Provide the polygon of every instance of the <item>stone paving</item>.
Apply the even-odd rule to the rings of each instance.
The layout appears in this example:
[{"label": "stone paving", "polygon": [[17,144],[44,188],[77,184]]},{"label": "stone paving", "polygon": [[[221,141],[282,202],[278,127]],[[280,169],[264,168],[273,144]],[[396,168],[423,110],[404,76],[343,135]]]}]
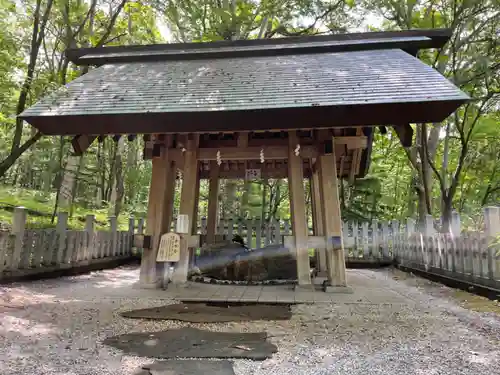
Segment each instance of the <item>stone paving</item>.
[{"label": "stone paving", "polygon": [[314,286],[295,289],[292,285],[253,285],[249,286],[239,285],[220,285],[191,282],[181,288],[171,284],[165,291],[166,296],[186,302],[222,302],[245,303],[302,303],[306,304],[319,303],[408,303],[407,299],[392,290],[383,288],[379,285],[369,285],[365,276],[366,272],[362,270],[348,270],[348,288],[333,292],[324,292],[321,287],[325,278],[316,278]]}]

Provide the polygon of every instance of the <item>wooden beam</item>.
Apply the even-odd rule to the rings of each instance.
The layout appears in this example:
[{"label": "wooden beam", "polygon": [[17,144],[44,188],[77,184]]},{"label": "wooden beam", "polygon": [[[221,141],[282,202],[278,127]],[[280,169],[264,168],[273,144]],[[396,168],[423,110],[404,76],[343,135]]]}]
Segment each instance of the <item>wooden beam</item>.
[{"label": "wooden beam", "polygon": [[[318,171],[312,172],[311,181],[311,195],[312,207],[314,222],[314,235],[324,239],[324,231],[322,214],[320,184],[319,175]],[[316,247],[315,251],[317,263],[317,270],[322,272],[326,271],[326,246]]]},{"label": "wooden beam", "polygon": [[[306,244],[308,248],[320,248],[324,249],[327,245],[326,244],[326,240],[324,236],[314,235],[312,236],[308,236],[306,240]],[[295,247],[296,242],[295,240],[295,236],[291,235],[292,236],[283,236],[284,242],[284,247],[291,250],[292,252],[296,250]]]},{"label": "wooden beam", "polygon": [[154,137],[154,135],[145,134],[143,138],[144,138],[144,142],[143,157],[144,160],[152,160],[153,158]]},{"label": "wooden beam", "polygon": [[78,135],[73,138],[71,142],[74,152],[75,156],[81,156],[91,145],[95,140],[98,136],[86,135]]},{"label": "wooden beam", "polygon": [[[220,152],[222,160],[258,160],[260,157],[260,151],[264,148],[265,160],[276,159],[288,159],[288,147],[284,146],[277,146],[275,147],[254,147],[240,148],[236,147],[226,148],[207,148],[199,149],[198,158],[200,160],[217,160],[217,152]],[[306,159],[316,157],[318,153],[316,146],[301,146],[300,153],[301,157]],[[180,150],[176,150],[176,152],[180,152]],[[295,144],[300,144],[300,141]]]},{"label": "wooden beam", "polygon": [[365,136],[361,135],[357,135],[355,136],[347,136],[335,137],[334,141],[335,145],[335,146],[339,146],[344,145],[346,146],[348,150],[357,149],[363,149],[367,148],[368,144],[368,138]]},{"label": "wooden beam", "polygon": [[303,164],[301,157],[295,155],[295,149],[299,141],[296,132],[289,132],[288,160],[288,177],[292,222],[293,232],[295,237],[295,241],[298,283],[300,285],[311,285],[309,254],[307,243],[308,231],[306,218],[305,199]]},{"label": "wooden beam", "polygon": [[[199,170],[198,166],[197,155],[199,143],[199,135],[189,135],[189,136],[186,142],[186,150],[184,153],[184,166],[182,187],[180,203],[179,214],[188,216],[191,224],[193,223],[196,207],[196,193],[198,174]],[[172,279],[172,283],[179,284],[183,284],[187,282],[187,277],[189,266],[190,252],[190,248],[187,244],[181,248],[180,260],[177,264]]]},{"label": "wooden beam", "polygon": [[335,148],[332,154],[322,155],[319,158],[320,185],[324,231],[326,242],[326,252],[327,276],[329,285],[334,286],[346,286],[345,258],[344,255],[342,235],[342,225],[338,186],[337,169],[331,167],[336,159]]},{"label": "wooden beam", "polygon": [[216,231],[217,225],[218,199],[219,189],[219,167],[215,160],[210,162],[209,181],[209,191],[208,206],[207,229],[207,243],[212,244],[215,240]]},{"label": "wooden beam", "polygon": [[[352,184],[354,181],[356,176],[356,172],[359,171],[359,164],[361,155],[361,151],[360,149],[356,149],[353,153],[349,175],[349,182]],[[361,136],[362,132],[362,130],[359,126],[356,131],[357,136]]]},{"label": "wooden beam", "polygon": [[397,125],[393,126],[394,129],[403,147],[407,148],[412,146],[413,140],[413,130],[410,124],[405,124],[403,125]]},{"label": "wooden beam", "polygon": [[249,137],[249,133],[247,132],[239,132],[237,135],[237,142],[238,148],[246,148],[248,147]]},{"label": "wooden beam", "polygon": [[151,249],[143,249],[143,254],[141,258],[140,277],[140,285],[145,288],[153,288],[158,287],[161,280],[157,274],[156,259],[160,236],[169,230],[170,223],[172,219],[173,197],[175,182],[175,167],[169,159],[169,151],[165,146],[161,150],[161,155],[157,158],[153,158],[152,164],[152,175],[149,196],[146,227],[146,234],[151,236]]}]

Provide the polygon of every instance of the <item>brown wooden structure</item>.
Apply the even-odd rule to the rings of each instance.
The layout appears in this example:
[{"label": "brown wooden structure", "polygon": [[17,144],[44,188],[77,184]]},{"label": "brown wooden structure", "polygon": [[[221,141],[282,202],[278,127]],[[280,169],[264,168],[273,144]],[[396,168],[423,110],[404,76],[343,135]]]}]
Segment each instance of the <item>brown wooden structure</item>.
[{"label": "brown wooden structure", "polygon": [[[442,121],[469,98],[437,72],[415,57],[421,48],[441,48],[451,35],[449,30],[418,30],[416,31],[363,33],[279,39],[76,49],[67,51],[68,58],[77,65],[94,65],[99,66],[19,115],[44,133],[50,135],[72,135],[75,152],[82,153],[100,135],[145,134],[145,157],[152,159],[153,167],[146,229],[152,240],[151,248],[144,251],[141,267],[141,285],[155,288],[158,284],[156,256],[160,235],[168,231],[172,218],[174,183],[180,169],[183,177],[179,214],[187,215],[195,226],[200,178],[208,178],[210,182],[207,241],[213,241],[215,234],[219,178],[244,178],[247,169],[259,169],[263,178],[288,178],[290,196],[293,235],[285,241],[297,258],[298,285],[310,284],[308,247],[322,247],[320,262],[326,269],[330,286],[346,286],[338,186],[338,179],[362,177],[368,169],[373,132],[377,126],[386,131],[385,126],[393,127],[403,146],[412,146],[413,131],[410,124]],[[189,263],[189,248],[198,245],[196,237],[188,238],[172,279],[174,283],[186,283]],[[306,222],[304,178],[311,178],[315,237],[308,236]]]}]

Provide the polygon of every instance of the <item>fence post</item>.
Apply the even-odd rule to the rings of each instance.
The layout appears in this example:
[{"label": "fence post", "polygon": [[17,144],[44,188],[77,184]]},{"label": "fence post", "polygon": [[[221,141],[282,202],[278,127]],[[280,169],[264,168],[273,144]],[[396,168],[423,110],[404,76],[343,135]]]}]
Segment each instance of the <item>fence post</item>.
[{"label": "fence post", "polygon": [[[426,214],[424,222],[423,237],[421,237],[421,244],[420,242],[421,249],[420,253],[421,257],[421,261],[426,268],[432,263],[432,252],[433,250],[431,245],[432,243],[432,239],[435,233],[434,222],[432,215]],[[429,254],[431,255],[430,260],[429,258]]]},{"label": "fence post", "polygon": [[500,235],[500,207],[487,207],[484,210],[485,230],[487,245],[488,278],[493,280],[498,278],[500,273],[500,269],[497,269],[498,264],[497,259],[500,249],[500,245],[492,243],[496,237]]},{"label": "fence post", "polygon": [[[144,218],[139,218],[137,226],[137,234],[140,235],[144,234]],[[140,249],[140,251],[139,255],[142,255],[142,249]],[[135,250],[137,253],[139,249],[135,249]]]},{"label": "fence post", "polygon": [[128,231],[127,242],[125,250],[126,251],[126,255],[131,255],[132,251],[133,243],[133,238],[135,230],[135,219],[134,217],[130,217],[129,220],[129,227]]},{"label": "fence post", "polygon": [[366,260],[368,260],[370,256],[369,240],[368,231],[368,222],[363,222],[362,225],[362,229],[363,249],[363,258]]},{"label": "fence post", "polygon": [[114,216],[110,216],[112,217],[109,217],[111,236],[111,249],[110,256],[116,256],[118,251],[117,246],[117,218]]},{"label": "fence post", "polygon": [[408,242],[406,246],[407,246],[407,253],[406,258],[408,261],[412,261],[414,257],[414,254],[416,250],[415,245],[415,238],[414,236],[416,229],[417,224],[415,219],[411,218],[407,218],[407,224],[406,233],[407,237],[405,240]]},{"label": "fence post", "polygon": [[262,224],[263,224],[261,218],[259,217],[255,219],[256,235],[256,248],[260,248],[262,245],[262,235],[263,231]]},{"label": "fence post", "polygon": [[95,249],[94,246],[94,230],[95,216],[91,214],[87,215],[86,214],[85,225],[85,245],[84,249],[85,249],[83,256],[83,260],[87,260],[87,259],[91,260],[93,257]]},{"label": "fence post", "polygon": [[373,218],[372,223],[372,256],[376,258],[380,258],[381,257],[380,252],[379,241],[378,220]]},{"label": "fence post", "polygon": [[360,242],[359,237],[359,225],[357,221],[353,221],[352,224],[353,239],[352,240],[353,245],[353,249],[352,253],[354,258],[359,258],[360,246],[359,247]]},{"label": "fence post", "polygon": [[500,207],[486,207],[484,210],[485,223],[486,233],[488,237],[497,237],[500,233]]},{"label": "fence post", "polygon": [[401,241],[400,224],[398,220],[392,220],[391,222],[392,236],[392,255],[393,259],[397,259],[401,257],[402,253],[402,248],[403,241]]},{"label": "fence post", "polygon": [[12,227],[12,234],[15,235],[14,249],[10,263],[10,269],[18,269],[21,257],[21,253],[23,248],[23,243],[24,235],[26,227],[26,211],[24,207],[16,207],[14,210],[13,224]]},{"label": "fence post", "polygon": [[202,217],[201,220],[201,235],[207,235],[207,219],[206,217]]},{"label": "fence post", "polygon": [[451,225],[451,231],[454,236],[459,237],[460,237],[461,231],[461,222],[460,215],[455,211],[452,212]]}]

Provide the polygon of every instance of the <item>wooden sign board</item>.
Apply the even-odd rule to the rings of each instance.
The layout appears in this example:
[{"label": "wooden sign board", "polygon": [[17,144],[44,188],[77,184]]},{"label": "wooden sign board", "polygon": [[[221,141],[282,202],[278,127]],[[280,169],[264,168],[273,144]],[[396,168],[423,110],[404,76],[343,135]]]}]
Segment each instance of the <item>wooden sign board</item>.
[{"label": "wooden sign board", "polygon": [[261,177],[261,170],[259,169],[246,169],[245,172],[245,179],[247,180],[251,180],[260,179]]},{"label": "wooden sign board", "polygon": [[181,239],[179,234],[175,233],[166,233],[161,236],[157,257],[156,262],[178,262],[180,259],[180,255]]}]

